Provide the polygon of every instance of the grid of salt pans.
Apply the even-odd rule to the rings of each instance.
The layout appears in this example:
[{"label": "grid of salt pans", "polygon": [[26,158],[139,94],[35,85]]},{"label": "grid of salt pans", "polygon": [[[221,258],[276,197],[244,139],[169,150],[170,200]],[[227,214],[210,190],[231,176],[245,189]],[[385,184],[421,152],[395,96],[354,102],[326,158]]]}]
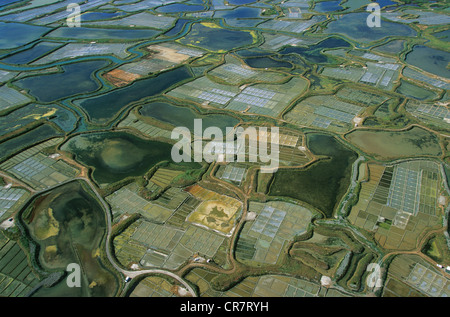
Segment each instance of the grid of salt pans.
[{"label": "grid of salt pans", "polygon": [[450,110],[446,107],[445,106],[431,105],[422,104],[417,108],[417,112],[422,112],[420,113],[426,114],[433,117],[444,119],[450,119]]},{"label": "grid of salt pans", "polygon": [[407,283],[419,289],[430,296],[435,297],[450,297],[450,281],[446,278],[436,273],[433,269],[427,268],[418,263],[416,263],[414,267],[411,271],[407,279]]},{"label": "grid of salt pans", "polygon": [[269,100],[267,99],[249,95],[242,93],[241,92],[234,100],[234,101],[238,101],[247,104],[260,107],[264,107],[267,103]]},{"label": "grid of salt pans", "polygon": [[283,35],[274,38],[269,41],[268,42],[269,45],[272,46],[273,49],[277,49],[287,45],[294,45],[304,41],[303,40],[296,38],[291,37]]},{"label": "grid of salt pans", "polygon": [[317,127],[322,128],[328,128],[331,123],[331,120],[321,117],[316,117],[312,123],[311,124]]},{"label": "grid of salt pans", "polygon": [[0,88],[0,109],[6,109],[14,106],[21,105],[27,103],[31,101],[31,99],[12,88],[8,87],[5,85],[1,87]]},{"label": "grid of salt pans", "polygon": [[340,121],[350,123],[354,117],[354,115],[341,111],[321,106],[317,107],[314,111],[315,114],[317,114],[330,118]]},{"label": "grid of salt pans", "polygon": [[391,185],[389,193],[388,201],[388,205],[394,208],[399,209],[411,214],[416,215],[419,210],[419,196],[418,191],[420,187],[420,174],[418,171],[400,166],[396,166],[394,172],[394,176]]},{"label": "grid of salt pans", "polygon": [[240,183],[244,177],[246,169],[244,168],[227,165],[221,178],[233,181],[238,182]]},{"label": "grid of salt pans", "polygon": [[198,98],[223,105],[227,103],[232,98],[226,97],[218,94],[202,91],[198,97]]},{"label": "grid of salt pans", "polygon": [[281,210],[276,209],[270,206],[264,206],[264,208],[258,216],[254,222],[250,230],[257,233],[263,234],[273,239],[277,233],[280,226],[286,215],[286,212]]},{"label": "grid of salt pans", "polygon": [[250,95],[257,96],[262,98],[271,99],[275,96],[276,93],[272,91],[255,88],[251,87],[248,87],[243,90],[243,93]]},{"label": "grid of salt pans", "polygon": [[37,174],[47,168],[47,166],[41,163],[33,157],[31,157],[26,160],[20,163],[12,168],[24,175],[31,177]]},{"label": "grid of salt pans", "polygon": [[213,93],[217,93],[225,96],[233,97],[236,96],[236,93],[216,88],[215,88],[211,89],[212,94]]},{"label": "grid of salt pans", "polygon": [[403,75],[410,78],[423,82],[424,82],[436,87],[449,90],[450,88],[450,83],[445,82],[441,80],[433,78],[419,72],[408,67],[404,67],[406,68],[403,71]]},{"label": "grid of salt pans", "polygon": [[246,78],[253,76],[257,73],[256,72],[251,70],[245,69],[239,66],[232,64],[227,64],[222,67],[222,69],[233,73],[236,73]]},{"label": "grid of salt pans", "polygon": [[14,205],[26,192],[25,190],[17,188],[12,188],[6,189],[2,188],[1,190],[0,188],[0,217]]},{"label": "grid of salt pans", "polygon": [[380,85],[385,87],[388,86],[392,79],[394,75],[394,73],[390,72],[386,72],[382,79],[381,78]]}]

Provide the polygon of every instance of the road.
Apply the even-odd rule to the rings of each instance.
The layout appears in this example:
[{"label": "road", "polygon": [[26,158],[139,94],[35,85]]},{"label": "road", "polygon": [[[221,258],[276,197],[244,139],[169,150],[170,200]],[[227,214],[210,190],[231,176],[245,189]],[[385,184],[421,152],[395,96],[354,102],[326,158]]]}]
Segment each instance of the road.
[{"label": "road", "polygon": [[190,263],[180,269],[178,272],[182,277],[188,270],[197,267],[207,268],[209,270],[220,273],[226,273],[230,274],[235,272],[238,265],[233,255],[234,251],[235,244],[237,240],[237,235],[240,230],[239,230],[245,223],[248,210],[248,202],[249,196],[243,190],[232,184],[216,177],[214,175],[217,169],[220,165],[219,163],[215,163],[210,172],[208,176],[209,179],[204,180],[200,181],[206,184],[211,183],[215,186],[225,187],[239,197],[243,204],[243,208],[239,223],[236,226],[230,238],[231,244],[227,256],[229,261],[231,265],[231,269],[224,269],[213,265],[209,265],[200,263]]},{"label": "road", "polygon": [[96,188],[91,181],[87,178],[80,176],[60,183],[38,191],[31,188],[26,184],[14,178],[7,174],[0,172],[0,176],[4,177],[12,181],[13,183],[23,187],[30,191],[33,194],[28,198],[27,202],[31,201],[37,196],[65,185],[76,180],[79,180],[85,182],[96,196],[96,197],[101,204],[105,212],[107,221],[107,229],[106,244],[105,248],[107,257],[112,266],[119,272],[126,276],[133,278],[145,275],[154,274],[160,274],[168,276],[176,280],[195,298],[196,294],[193,288],[184,280],[178,275],[169,271],[161,269],[152,269],[133,271],[126,270],[120,267],[116,262],[114,257],[112,256],[110,248],[112,230],[111,211],[108,204],[104,200],[102,196],[98,192]]},{"label": "road", "polygon": [[[159,268],[139,270],[126,270],[119,265],[111,252],[112,226],[111,211],[109,205],[98,192],[96,187],[87,176],[87,172],[84,168],[78,177],[72,179],[38,191],[35,190],[23,182],[7,174],[0,171],[0,176],[5,178],[14,184],[25,188],[32,193],[28,200],[29,201],[42,194],[76,180],[80,180],[87,184],[103,207],[106,215],[107,224],[106,247],[105,245],[107,259],[115,269],[126,277],[133,279],[146,275],[157,274],[165,275],[179,282],[193,297],[197,296],[195,291],[182,277],[190,270],[194,268],[205,268],[213,272],[233,274],[239,265],[234,257],[234,250],[237,239],[237,235],[244,224],[248,213],[248,202],[250,197],[253,180],[247,184],[247,188],[242,189],[230,183],[216,177],[215,173],[220,165],[220,163],[214,163],[209,173],[199,182],[205,185],[210,184],[216,186],[223,187],[232,192],[242,201],[242,214],[231,237],[231,244],[227,255],[231,268],[225,269],[212,264],[200,263],[191,262],[176,271],[171,271]],[[431,259],[420,252],[422,246],[430,234],[446,229],[443,228],[426,233],[420,240],[415,250],[405,251],[395,251],[387,253],[382,252],[379,247],[375,245],[354,228],[347,223],[343,218],[338,219],[319,219],[316,223],[327,223],[339,225],[347,228],[351,230],[362,244],[369,246],[374,250],[384,255],[379,262],[383,263],[389,256],[401,254],[416,254],[434,265],[438,264]],[[359,160],[364,160],[364,157],[360,157],[353,166],[352,181],[353,183],[357,174],[357,168]],[[123,294],[129,284],[126,284]],[[74,162],[68,161],[69,165]]]},{"label": "road", "polygon": [[160,269],[152,269],[131,271],[121,268],[116,262],[114,257],[111,253],[110,245],[111,245],[112,226],[111,215],[111,211],[108,205],[97,191],[95,187],[89,179],[79,177],[76,179],[82,180],[88,184],[91,189],[95,194],[97,198],[101,203],[105,211],[107,220],[107,228],[106,247],[106,254],[108,259],[113,267],[118,271],[124,275],[131,278],[135,278],[143,275],[154,274],[162,274],[170,277],[176,280],[184,286],[187,291],[192,295],[190,296],[196,297],[196,294],[193,288],[184,280],[178,275],[172,272],[166,270]]}]

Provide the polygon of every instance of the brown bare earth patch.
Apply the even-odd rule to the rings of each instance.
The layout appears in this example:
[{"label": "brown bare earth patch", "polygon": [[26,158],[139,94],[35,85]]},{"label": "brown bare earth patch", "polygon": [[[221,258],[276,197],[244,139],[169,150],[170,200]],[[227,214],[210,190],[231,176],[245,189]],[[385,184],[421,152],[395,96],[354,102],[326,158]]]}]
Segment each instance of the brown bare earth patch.
[{"label": "brown bare earth patch", "polygon": [[151,45],[153,46],[148,46],[147,49],[148,50],[153,53],[150,58],[154,58],[171,62],[176,63],[180,63],[190,58],[190,56],[188,55],[177,53],[177,50],[171,48],[165,47],[158,45]]},{"label": "brown bare earth patch", "polygon": [[122,87],[127,85],[132,82],[141,77],[141,75],[127,72],[119,69],[115,69],[105,74],[104,77],[106,79],[110,82],[117,87]]}]

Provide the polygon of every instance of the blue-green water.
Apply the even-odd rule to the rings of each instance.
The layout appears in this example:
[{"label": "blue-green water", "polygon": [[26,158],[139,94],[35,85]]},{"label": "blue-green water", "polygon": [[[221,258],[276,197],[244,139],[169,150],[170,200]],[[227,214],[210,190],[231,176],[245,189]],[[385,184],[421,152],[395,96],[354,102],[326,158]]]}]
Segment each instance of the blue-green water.
[{"label": "blue-green water", "polygon": [[173,85],[182,81],[192,78],[192,76],[187,67],[180,67],[163,73],[162,73],[155,77],[139,80],[128,86],[114,90],[103,95],[93,98],[76,102],[87,114],[91,121],[98,123],[105,123],[113,118],[118,112],[131,103],[136,102],[144,98],[153,96],[159,94]]},{"label": "blue-green water", "polygon": [[214,18],[236,19],[237,18],[254,18],[259,17],[261,11],[262,10],[257,8],[243,7],[238,7],[231,10],[227,10],[217,11],[214,14]]},{"label": "blue-green water", "polygon": [[[91,61],[100,59],[112,62],[119,66],[124,63],[124,61],[112,55],[101,55],[97,56],[85,56],[79,57],[69,60],[58,61],[48,65],[22,65],[0,64],[0,69],[8,71],[23,71],[40,70],[55,66],[63,66],[78,62]],[[128,50],[133,56],[127,60],[128,63],[143,56],[141,48],[153,44],[155,44],[177,39],[182,37],[188,34],[191,25],[201,20],[200,18],[195,20],[188,20],[180,27],[180,31],[178,33],[167,38],[152,39],[138,44],[129,48]],[[73,106],[73,104],[66,99],[60,101],[63,105],[77,113],[79,120],[77,130],[78,132],[89,131],[91,128],[83,116],[85,113],[78,108]],[[103,79],[97,75],[95,76],[98,81],[103,83]]]},{"label": "blue-green water", "polygon": [[432,35],[442,41],[449,42],[450,40],[450,29],[444,31],[433,33]]},{"label": "blue-green water", "polygon": [[160,7],[156,9],[157,12],[168,13],[189,12],[202,11],[206,9],[204,6],[200,5],[191,5],[180,3],[173,3],[175,4],[170,4]]},{"label": "blue-green water", "polygon": [[342,0],[339,0],[335,1],[330,1],[320,2],[316,2],[314,9],[315,11],[320,12],[329,12],[338,11],[343,9],[343,7],[339,5],[341,1]]},{"label": "blue-green water", "polygon": [[284,61],[280,61],[272,58],[270,57],[256,57],[254,58],[248,58],[244,60],[247,65],[254,68],[280,68],[278,67],[285,68],[291,68],[292,64],[288,62]]},{"label": "blue-green water", "polygon": [[191,20],[185,19],[178,19],[174,27],[165,33],[166,36],[172,36],[177,34],[182,31],[186,24],[186,23],[190,21]]},{"label": "blue-green water", "polygon": [[228,3],[232,5],[240,5],[249,4],[257,1],[255,0],[229,0]]},{"label": "blue-green water", "polygon": [[0,49],[10,49],[18,47],[26,44],[36,40],[46,33],[52,29],[41,26],[37,26],[19,23],[8,23],[0,22]]},{"label": "blue-green water", "polygon": [[246,18],[240,19],[241,18],[236,18],[234,19],[226,19],[225,24],[229,25],[230,27],[237,28],[243,28],[247,29],[249,28],[253,28],[259,24],[265,21],[264,19],[258,19],[252,18],[244,19]]},{"label": "blue-green water", "polygon": [[70,64],[62,67],[63,71],[62,73],[49,74],[29,77],[16,81],[13,83],[23,89],[29,90],[29,93],[37,98],[40,102],[51,102],[71,96],[76,94],[92,92],[100,88],[99,83],[94,80],[92,74],[96,71],[107,66],[108,62],[100,60],[98,61],[88,61]]},{"label": "blue-green water", "polygon": [[408,97],[414,98],[420,100],[432,99],[437,97],[436,93],[433,92],[424,88],[410,83],[403,80],[401,80],[401,85],[397,88],[396,92]]},{"label": "blue-green water", "polygon": [[397,2],[389,0],[378,0],[375,2],[379,4],[381,8],[383,8],[387,6],[390,6],[395,5],[399,6],[401,5]]},{"label": "blue-green water", "polygon": [[2,0],[2,2],[0,2],[0,11],[4,9],[2,8],[5,7],[9,5],[10,4],[11,4],[22,1],[25,2],[25,0]]},{"label": "blue-green water", "polygon": [[303,57],[309,61],[315,63],[328,63],[329,59],[326,55],[322,54],[322,50],[328,49],[332,49],[342,47],[346,48],[351,47],[350,43],[340,38],[335,37],[331,37],[324,40],[317,44],[306,47],[308,48],[302,47],[294,47],[292,46],[282,49],[279,53],[284,55],[294,53],[299,55]]},{"label": "blue-green water", "polygon": [[450,69],[448,68],[450,61],[450,52],[439,50],[425,46],[420,45],[416,45],[411,52],[407,54],[405,61],[410,64],[418,67],[426,71],[439,76],[447,78],[450,78]]},{"label": "blue-green water", "polygon": [[[28,66],[18,65],[0,64],[0,69],[10,71],[26,71],[46,69],[47,68],[60,65],[60,66],[77,62],[102,59],[108,60],[118,65],[124,64],[124,61],[114,56],[110,55],[98,55],[96,56],[85,56],[79,57],[69,60],[58,61],[47,65],[30,65]],[[128,51],[134,55],[133,57],[128,59],[127,62],[130,62],[143,56],[143,54],[140,49],[149,45],[154,44],[165,42],[171,40],[175,40],[184,36],[188,34],[190,26],[199,20],[193,20],[184,24],[181,28],[181,32],[169,38],[157,39],[153,39],[149,40],[128,48]]]},{"label": "blue-green water", "polygon": [[369,27],[367,24],[367,17],[371,14],[368,12],[362,12],[360,13],[354,13],[346,14],[342,17],[329,23],[325,32],[328,34],[334,33],[338,34],[342,34],[351,39],[363,43],[367,43],[381,39],[386,37],[399,36],[413,37],[418,34],[409,26],[398,23],[390,22],[382,20],[381,23],[381,27]]},{"label": "blue-green water", "polygon": [[370,3],[373,2],[377,3],[380,7],[381,8],[392,5],[396,5],[400,6],[399,3],[389,0],[379,0],[375,1],[367,0],[348,0],[344,3],[342,3],[343,8],[344,7],[348,7],[349,8],[342,12],[350,12],[360,8],[365,7]]},{"label": "blue-green water", "polygon": [[68,27],[63,27],[57,29],[45,36],[48,38],[66,38],[78,40],[86,40],[107,39],[111,40],[132,41],[139,39],[148,39],[153,37],[159,34],[160,32],[155,30],[145,29],[106,29],[94,28],[76,27],[72,28]]},{"label": "blue-green water", "polygon": [[121,16],[126,14],[123,12],[87,12],[81,16],[81,20],[82,22],[89,21],[106,20]]},{"label": "blue-green water", "polygon": [[24,149],[47,139],[53,137],[57,136],[61,136],[61,133],[55,130],[54,128],[47,124],[44,124],[30,131],[8,140],[4,142],[0,143],[0,160],[6,159],[9,156],[15,154]]},{"label": "blue-green water", "polygon": [[72,112],[60,106],[53,104],[47,105],[32,104],[18,108],[5,116],[0,116],[0,125],[2,128],[0,136],[21,128],[37,119],[42,117],[46,114],[51,113],[51,116],[44,117],[57,124],[62,129],[67,132],[73,129],[77,119]]},{"label": "blue-green water", "polygon": [[215,51],[225,50],[226,51],[248,45],[252,44],[253,38],[250,32],[229,30],[215,27],[208,27],[201,24],[197,23],[192,26],[191,32],[179,41],[184,44],[194,45],[203,48]]},{"label": "blue-green water", "polygon": [[140,110],[140,114],[171,124],[177,127],[186,127],[192,131],[194,130],[194,119],[202,119],[202,123],[203,129],[210,127],[219,127],[225,135],[227,127],[233,127],[240,121],[232,116],[216,114],[201,115],[188,108],[176,106],[165,102],[154,102],[143,105]]},{"label": "blue-green water", "polygon": [[394,40],[385,44],[374,48],[375,51],[379,51],[384,53],[393,54],[395,55],[398,54],[404,49],[405,45],[405,40]]},{"label": "blue-green water", "polygon": [[29,63],[55,49],[61,46],[61,43],[44,42],[40,42],[31,48],[17,53],[2,59],[1,62],[12,64],[25,64]]},{"label": "blue-green water", "polygon": [[258,48],[245,49],[237,51],[236,52],[238,55],[245,58],[246,57],[267,57],[273,55],[273,54],[274,53],[265,51],[257,47]]}]

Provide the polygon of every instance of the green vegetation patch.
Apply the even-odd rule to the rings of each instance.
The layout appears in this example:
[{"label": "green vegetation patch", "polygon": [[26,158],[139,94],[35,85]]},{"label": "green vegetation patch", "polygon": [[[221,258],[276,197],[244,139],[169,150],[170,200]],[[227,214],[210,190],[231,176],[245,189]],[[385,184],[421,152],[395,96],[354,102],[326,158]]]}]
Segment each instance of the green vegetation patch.
[{"label": "green vegetation patch", "polygon": [[269,196],[288,196],[306,202],[322,211],[327,217],[331,217],[340,200],[350,184],[351,166],[358,156],[355,153],[344,146],[333,137],[321,134],[311,134],[307,136],[309,149],[315,154],[328,156],[329,158],[321,160],[303,169],[279,169],[275,175],[269,190]]},{"label": "green vegetation patch", "polygon": [[100,256],[101,245],[106,229],[106,222],[104,211],[90,191],[86,189],[83,183],[74,181],[45,194],[38,196],[23,213],[21,217],[32,239],[39,247],[39,261],[45,270],[65,269],[69,263],[79,263],[82,268],[81,288],[69,288],[64,279],[53,289],[44,289],[43,293],[52,296],[64,294],[75,296],[87,295],[96,296],[114,296],[117,286],[115,276],[105,268]]},{"label": "green vegetation patch", "polygon": [[445,236],[440,234],[436,234],[429,238],[422,248],[422,252],[434,260],[442,265],[446,265],[446,266],[450,264],[450,253]]},{"label": "green vegetation patch", "polygon": [[93,174],[94,179],[100,183],[111,183],[116,182],[130,176],[138,176],[143,174],[160,161],[171,160],[171,145],[169,144],[156,141],[148,141],[131,134],[123,132],[102,132],[75,136],[62,146],[63,150],[74,154],[76,160],[94,169]]},{"label": "green vegetation patch", "polygon": [[438,156],[441,154],[441,149],[437,137],[432,133],[424,129],[418,127],[414,127],[407,130],[399,131],[375,130],[355,130],[346,135],[346,139],[347,139],[366,152],[383,159],[389,159],[398,157],[415,156],[421,156],[425,155]]}]

